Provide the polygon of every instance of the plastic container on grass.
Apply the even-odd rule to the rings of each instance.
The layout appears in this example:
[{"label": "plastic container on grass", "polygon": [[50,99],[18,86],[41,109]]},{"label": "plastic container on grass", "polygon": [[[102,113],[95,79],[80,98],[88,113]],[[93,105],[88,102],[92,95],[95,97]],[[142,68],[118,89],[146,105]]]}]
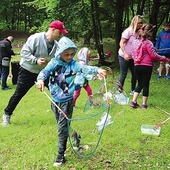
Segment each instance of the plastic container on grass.
[{"label": "plastic container on grass", "polygon": [[155,125],[149,125],[143,124],[142,126],[141,124],[141,129],[142,133],[146,134],[155,135],[159,136],[160,134],[161,127],[157,128],[155,128]]}]

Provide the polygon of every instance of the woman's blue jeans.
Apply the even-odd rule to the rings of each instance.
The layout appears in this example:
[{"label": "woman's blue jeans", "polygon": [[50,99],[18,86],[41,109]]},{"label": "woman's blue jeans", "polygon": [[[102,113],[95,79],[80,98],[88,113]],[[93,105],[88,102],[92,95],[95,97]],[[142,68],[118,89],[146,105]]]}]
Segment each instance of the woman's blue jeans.
[{"label": "woman's blue jeans", "polygon": [[129,69],[130,69],[131,75],[131,91],[135,90],[136,84],[136,79],[137,81],[134,69],[134,63],[133,59],[128,60],[124,60],[124,58],[120,56],[118,56],[119,63],[120,69],[120,76],[119,80],[123,88],[125,80],[127,76],[128,70]]}]

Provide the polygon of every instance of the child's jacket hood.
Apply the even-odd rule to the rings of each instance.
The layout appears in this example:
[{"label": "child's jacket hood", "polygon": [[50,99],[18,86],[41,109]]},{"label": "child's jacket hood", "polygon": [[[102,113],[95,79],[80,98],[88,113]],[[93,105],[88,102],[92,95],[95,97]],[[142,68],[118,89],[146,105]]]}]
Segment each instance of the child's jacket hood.
[{"label": "child's jacket hood", "polygon": [[60,54],[64,51],[68,49],[73,48],[75,49],[75,53],[76,53],[77,47],[73,42],[72,40],[71,40],[67,37],[62,37],[58,42],[58,47],[55,58],[60,59]]},{"label": "child's jacket hood", "polygon": [[83,48],[79,51],[77,56],[80,61],[84,61],[86,64],[87,62],[88,49],[89,48],[85,47]]}]

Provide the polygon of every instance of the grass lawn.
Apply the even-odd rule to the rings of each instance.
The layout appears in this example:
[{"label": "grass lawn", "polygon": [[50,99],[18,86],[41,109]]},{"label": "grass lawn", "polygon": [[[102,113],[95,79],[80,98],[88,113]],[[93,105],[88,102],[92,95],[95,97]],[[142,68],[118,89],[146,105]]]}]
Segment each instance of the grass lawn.
[{"label": "grass lawn", "polygon": [[[159,136],[142,134],[140,129],[142,124],[156,125],[170,116],[154,106],[156,106],[170,113],[170,95],[169,90],[170,84],[170,80],[163,78],[159,80],[156,79],[156,67],[154,67],[153,75],[150,84],[150,93],[148,103],[148,110],[142,110],[141,108],[133,109],[128,105],[120,105],[111,100],[110,111],[111,119],[113,123],[105,127],[104,131],[96,151],[92,153],[93,150],[96,146],[100,136],[100,131],[96,131],[96,122],[102,114],[98,114],[94,119],[91,115],[100,111],[91,109],[83,112],[87,99],[87,95],[83,88],[81,94],[77,101],[77,105],[74,111],[74,118],[82,118],[77,121],[73,121],[72,127],[74,127],[82,137],[82,144],[88,144],[89,148],[88,152],[93,154],[87,158],[79,158],[72,152],[70,143],[68,141],[68,147],[66,153],[67,163],[59,168],[54,168],[53,164],[55,160],[57,151],[57,126],[52,112],[50,108],[50,100],[34,86],[21,101],[17,107],[11,119],[11,125],[7,127],[0,126],[0,170],[51,170],[55,169],[68,170],[137,170],[166,170],[170,169],[170,121],[163,125]],[[1,105],[0,103],[1,116],[3,113],[3,109],[5,108],[10,97],[13,93],[15,89],[15,85],[12,85],[10,78],[7,83],[13,88],[10,90],[4,91],[0,91]],[[124,88],[129,98],[130,98],[129,103],[133,97],[129,94],[130,90],[130,77],[129,73]],[[95,81],[90,82],[94,94],[98,92],[101,82]],[[115,77],[119,76],[119,70],[114,70]],[[140,96],[138,103],[141,104],[142,99]],[[89,119],[83,119],[83,118],[89,116]],[[85,150],[82,154],[87,155]]]}]

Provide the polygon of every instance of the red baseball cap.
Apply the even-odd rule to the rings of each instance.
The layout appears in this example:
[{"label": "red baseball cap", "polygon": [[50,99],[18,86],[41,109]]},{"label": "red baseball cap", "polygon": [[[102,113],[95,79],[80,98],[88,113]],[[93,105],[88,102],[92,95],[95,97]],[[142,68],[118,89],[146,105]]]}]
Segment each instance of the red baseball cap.
[{"label": "red baseball cap", "polygon": [[49,26],[50,28],[54,28],[59,30],[62,34],[67,34],[68,32],[65,28],[63,23],[61,21],[57,20],[52,22],[51,22]]}]

